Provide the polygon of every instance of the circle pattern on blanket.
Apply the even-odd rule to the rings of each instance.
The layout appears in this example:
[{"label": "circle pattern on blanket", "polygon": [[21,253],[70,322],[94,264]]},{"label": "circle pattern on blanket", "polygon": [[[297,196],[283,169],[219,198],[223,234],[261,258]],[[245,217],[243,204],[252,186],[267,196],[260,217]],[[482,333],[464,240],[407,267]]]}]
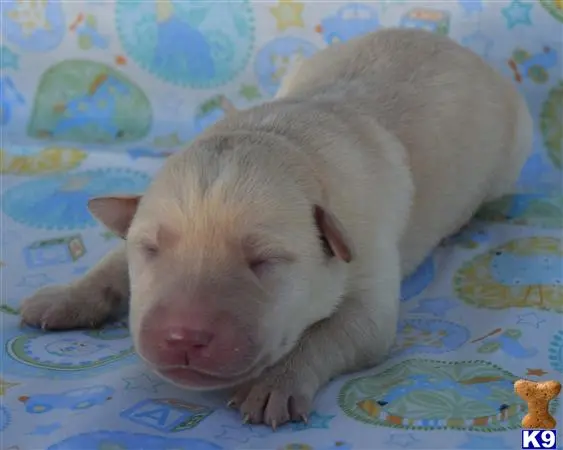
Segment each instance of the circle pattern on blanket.
[{"label": "circle pattern on blanket", "polygon": [[563,5],[561,0],[539,0],[542,5],[553,17],[562,22],[563,22]]},{"label": "circle pattern on blanket", "polygon": [[8,358],[5,358],[5,371],[25,376],[64,378],[78,378],[97,375],[104,371],[114,369],[117,365],[129,364],[138,360],[126,328],[114,329],[109,326],[101,330],[87,331],[76,331],[61,333],[48,334],[33,332],[21,335],[14,336],[6,341],[5,347]]},{"label": "circle pattern on blanket", "polygon": [[563,373],[563,330],[559,330],[553,337],[549,347],[549,358],[552,368],[558,372]]},{"label": "circle pattern on blanket", "polygon": [[419,294],[427,288],[433,280],[435,275],[435,270],[433,256],[429,255],[419,266],[414,272],[402,281],[401,286],[401,291],[400,295],[401,301],[406,301]]},{"label": "circle pattern on blanket", "polygon": [[199,88],[208,88],[225,84],[230,81],[246,67],[252,52],[254,41],[254,15],[248,0],[233,2],[203,2],[191,0],[168,0],[156,2],[148,2],[140,0],[116,0],[116,17],[118,33],[122,44],[129,56],[145,69],[167,82]]},{"label": "circle pattern on blanket", "polygon": [[481,207],[474,217],[481,221],[499,223],[506,223],[524,226],[532,226],[546,228],[561,228],[563,223],[563,196],[550,196],[539,194],[511,194],[487,203]]},{"label": "circle pattern on blanket", "polygon": [[68,171],[77,167],[86,159],[87,155],[85,151],[75,148],[57,147],[53,147],[34,149],[35,148],[14,146],[9,149],[0,149],[0,161],[2,161],[0,168],[0,173],[20,175],[39,175],[51,173]]},{"label": "circle pattern on blanket", "polygon": [[114,194],[129,194],[142,193],[147,187],[150,181],[149,176],[145,173],[122,168],[104,168],[52,176],[31,180],[8,189],[4,194],[2,199],[4,213],[16,221],[31,227],[53,229],[82,229],[96,226],[96,222],[89,212],[87,205],[89,199],[93,197]]},{"label": "circle pattern on blanket", "polygon": [[2,28],[2,33],[6,40],[25,51],[44,52],[56,48],[62,41],[66,31],[63,3],[54,1],[42,1],[26,2],[14,0],[3,0],[1,12]]},{"label": "circle pattern on blanket", "polygon": [[[439,429],[450,429],[484,431],[500,431],[510,429],[520,429],[521,414],[526,408],[526,403],[513,394],[513,383],[518,377],[487,361],[466,361],[450,362],[431,360],[412,359],[398,364],[381,373],[352,379],[343,386],[338,397],[339,405],[346,415],[354,419],[368,424],[395,428],[432,430]],[[554,401],[551,406],[554,413],[558,405]]]},{"label": "circle pattern on blanket", "polygon": [[33,108],[27,128],[28,137],[59,142],[70,142],[97,145],[96,150],[104,149],[98,144],[134,142],[146,137],[151,129],[153,117],[151,104],[146,94],[128,75],[105,64],[90,60],[71,59],[58,62],[42,73],[33,102]]},{"label": "circle pattern on blanket", "polygon": [[557,168],[562,169],[563,165],[562,156],[563,158],[563,81],[560,81],[559,84],[550,91],[546,100],[543,105],[540,115],[540,128],[542,132],[544,143],[550,158],[553,163]]},{"label": "circle pattern on blanket", "polygon": [[412,354],[440,354],[455,350],[459,348],[466,343],[470,336],[469,330],[465,327],[451,322],[434,319],[410,319],[400,321],[398,328],[398,333],[395,345],[391,352],[394,357]]},{"label": "circle pattern on blanket", "polygon": [[530,237],[510,241],[470,260],[460,268],[454,277],[454,284],[458,297],[467,303],[480,308],[497,309],[504,309],[513,307],[551,310],[559,313],[563,313],[563,277],[561,273],[561,267],[563,263],[563,246],[561,240],[553,237]]},{"label": "circle pattern on blanket", "polygon": [[313,55],[317,51],[317,47],[308,41],[301,38],[289,36],[285,36],[274,39],[263,46],[256,55],[254,68],[257,79],[260,86],[268,95],[274,96],[280,87],[281,81],[287,72],[298,58],[307,58]]},{"label": "circle pattern on blanket", "polygon": [[4,431],[7,428],[11,421],[11,416],[8,410],[4,405],[0,405],[0,432]]}]

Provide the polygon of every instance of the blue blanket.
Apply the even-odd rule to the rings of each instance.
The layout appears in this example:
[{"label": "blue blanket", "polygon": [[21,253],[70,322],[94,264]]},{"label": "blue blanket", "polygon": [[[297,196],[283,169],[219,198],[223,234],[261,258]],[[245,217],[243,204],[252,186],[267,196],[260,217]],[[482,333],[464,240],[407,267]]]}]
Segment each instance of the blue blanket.
[{"label": "blue blanket", "polygon": [[[357,3],[286,0],[268,1],[125,0],[107,1],[2,0],[1,94],[1,274],[0,446],[2,450],[152,449],[219,450],[244,449],[312,450],[419,449],[520,449],[520,422],[527,405],[512,392],[514,379],[540,380],[563,378],[562,194],[563,85],[562,74],[563,1],[559,0],[458,0],[416,3],[399,0]],[[115,237],[95,223],[85,207],[87,198],[108,193],[143,191],[167,154],[178,150],[223,115],[227,101],[242,109],[273,97],[289,64],[298,56],[309,56],[321,48],[379,28],[392,26],[425,28],[451,37],[480,54],[524,92],[537,125],[534,152],[512,194],[484,206],[468,227],[446,241],[403,283],[401,327],[392,358],[378,368],[337,379],[319,393],[309,424],[288,424],[274,432],[266,427],[242,425],[238,413],[227,408],[221,395],[188,393],[171,386],[149,373],[135,354],[125,325],[114,323],[101,330],[49,333],[19,327],[18,303],[41,286],[75,280],[118,243]],[[557,402],[552,403],[552,412],[562,421]]]}]

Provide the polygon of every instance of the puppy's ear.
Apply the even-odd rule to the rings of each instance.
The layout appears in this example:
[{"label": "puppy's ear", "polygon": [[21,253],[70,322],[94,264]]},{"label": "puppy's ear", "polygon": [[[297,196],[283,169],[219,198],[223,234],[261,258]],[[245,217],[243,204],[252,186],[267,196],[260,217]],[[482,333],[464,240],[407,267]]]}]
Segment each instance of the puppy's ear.
[{"label": "puppy's ear", "polygon": [[331,256],[335,256],[348,263],[352,260],[352,254],[349,246],[347,242],[343,228],[339,221],[330,213],[318,205],[314,205],[314,216],[316,224],[321,234],[321,238],[325,247],[327,253]]},{"label": "puppy's ear", "polygon": [[137,209],[141,196],[109,196],[105,197],[97,197],[89,200],[88,205],[89,210],[93,216],[107,227],[111,231],[122,238],[125,238]]}]

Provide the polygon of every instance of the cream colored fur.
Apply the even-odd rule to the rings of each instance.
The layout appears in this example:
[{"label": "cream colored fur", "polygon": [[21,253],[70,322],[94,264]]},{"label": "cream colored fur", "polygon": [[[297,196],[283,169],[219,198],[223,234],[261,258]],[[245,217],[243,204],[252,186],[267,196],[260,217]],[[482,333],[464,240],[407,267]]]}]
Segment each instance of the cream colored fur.
[{"label": "cream colored fur", "polygon": [[[274,425],[307,416],[316,391],[334,376],[376,365],[385,358],[395,338],[399,307],[399,280],[412,271],[440,240],[459,229],[484,201],[509,192],[531,150],[532,124],[526,105],[513,86],[473,53],[450,40],[423,31],[390,29],[377,32],[321,51],[289,72],[275,100],[246,111],[234,112],[201,135],[187,150],[170,157],[141,201],[129,227],[114,226],[124,219],[115,203],[100,203],[95,212],[100,221],[127,236],[131,299],[130,327],[139,352],[143,357],[138,338],[141,321],[155,302],[184,293],[187,301],[202,295],[241,318],[249,334],[260,343],[260,350],[248,364],[252,370],[236,383],[238,388],[232,403],[251,421]],[[115,312],[115,294],[128,297],[125,246],[103,260],[96,268],[69,286],[43,289],[22,304],[23,321],[48,328],[64,328],[101,323]],[[240,254],[227,243],[259,230],[263,235],[260,251],[280,248],[297,256],[294,262],[273,267],[273,278],[263,279],[263,287],[273,295],[267,298],[248,284],[234,282],[242,273]],[[349,245],[353,260],[348,264],[335,257],[328,259],[322,251],[311,211],[318,204],[342,225],[342,239]],[[163,226],[171,243],[160,261],[148,264],[141,246],[156,241]]]}]

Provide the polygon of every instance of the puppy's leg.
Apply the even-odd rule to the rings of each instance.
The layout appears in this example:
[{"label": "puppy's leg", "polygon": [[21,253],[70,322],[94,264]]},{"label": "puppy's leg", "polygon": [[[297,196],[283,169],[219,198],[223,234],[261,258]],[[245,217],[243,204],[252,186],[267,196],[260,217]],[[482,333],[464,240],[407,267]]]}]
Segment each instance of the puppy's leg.
[{"label": "puppy's leg", "polygon": [[371,367],[384,360],[395,340],[399,310],[399,297],[400,275],[398,254],[396,250],[385,251],[385,265],[378,268],[376,280],[370,281],[370,286],[346,299],[334,315],[312,326],[302,337],[295,348],[285,357],[273,366],[265,370],[261,376],[246,385],[240,387],[229,404],[239,408],[246,422],[268,424],[274,428],[288,421],[306,420],[311,408],[313,399],[317,391],[326,383],[338,375]]},{"label": "puppy's leg", "polygon": [[526,103],[523,99],[519,99],[518,117],[515,129],[514,143],[508,155],[502,161],[502,169],[497,171],[497,175],[493,184],[487,197],[488,201],[494,200],[503,196],[514,192],[516,183],[519,178],[526,160],[530,157],[533,149],[533,137],[534,131],[533,120],[531,116]]},{"label": "puppy's leg", "polygon": [[123,245],[108,254],[95,266],[81,278],[67,285],[49,286],[40,289],[33,295],[23,301],[21,308],[22,322],[45,329],[54,329],[90,328],[98,326],[115,316],[125,305],[129,295],[129,286],[128,269],[125,246]]}]

